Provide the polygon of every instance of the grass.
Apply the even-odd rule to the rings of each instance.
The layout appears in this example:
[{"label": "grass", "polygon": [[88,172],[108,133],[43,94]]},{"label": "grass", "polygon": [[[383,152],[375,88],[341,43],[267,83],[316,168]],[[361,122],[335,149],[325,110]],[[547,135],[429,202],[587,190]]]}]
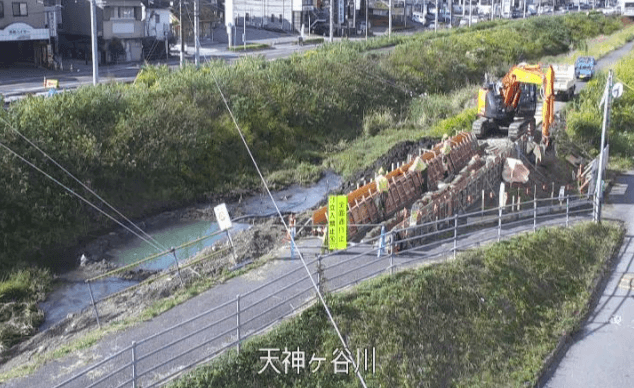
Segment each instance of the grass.
[{"label": "grass", "polygon": [[270,48],[270,46],[266,44],[256,43],[249,43],[251,44],[241,45],[236,45],[232,47],[229,47],[228,50],[233,51],[249,51],[262,50]]},{"label": "grass", "polygon": [[608,36],[602,35],[593,39],[587,40],[583,48],[578,50],[575,50],[567,54],[551,57],[546,57],[542,59],[542,63],[553,63],[574,64],[576,59],[581,56],[592,56],[598,59],[604,56],[615,49],[624,45],[634,39],[634,24],[625,27],[621,30]]},{"label": "grass", "polygon": [[[622,241],[623,230],[619,225],[585,223],[569,229],[559,228],[545,229],[460,255],[457,260],[407,271],[366,282],[349,292],[326,297],[332,312],[355,357],[357,349],[361,350],[360,362],[364,363],[364,349],[370,350],[368,360],[372,366],[371,350],[376,349],[376,372],[361,370],[369,387],[472,387],[533,386],[539,377],[545,360],[557,345],[561,337],[578,330],[588,310],[589,299],[598,281]],[[171,388],[224,387],[358,387],[355,374],[335,374],[333,368],[334,353],[342,347],[321,306],[315,305],[269,332],[245,342],[239,355],[232,351],[172,383]],[[284,349],[305,352],[306,368],[284,374],[282,362]],[[275,366],[283,372],[277,375],[270,368],[262,373],[264,348],[280,348]],[[327,358],[318,372],[312,373],[307,370],[311,356]]]},{"label": "grass", "polygon": [[48,270],[33,268],[26,268],[13,271],[0,280],[0,353],[7,349],[24,338],[34,334],[44,318],[43,312],[37,307],[37,303],[45,299],[46,292],[51,288],[52,276]]}]

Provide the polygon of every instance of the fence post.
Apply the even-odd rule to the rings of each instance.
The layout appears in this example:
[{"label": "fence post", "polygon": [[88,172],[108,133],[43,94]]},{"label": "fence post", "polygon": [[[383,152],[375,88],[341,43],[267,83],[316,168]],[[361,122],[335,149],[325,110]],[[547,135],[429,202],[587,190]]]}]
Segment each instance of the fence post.
[{"label": "fence post", "polygon": [[393,272],[394,252],[396,248],[396,245],[395,234],[393,230],[391,233],[392,234],[391,243],[391,248],[390,263],[389,267],[390,273],[392,276]]},{"label": "fence post", "polygon": [[570,226],[569,225],[569,194],[566,198],[566,227]]},{"label": "fence post", "polygon": [[458,220],[458,215],[457,212],[454,216],[454,232],[453,251],[453,256],[454,260],[456,257],[457,244],[457,240]]},{"label": "fence post", "polygon": [[97,322],[98,324],[98,326],[101,330],[101,326],[98,313],[95,302],[91,286],[91,283],[88,281],[85,282],[88,284],[91,300],[96,317]]},{"label": "fence post", "polygon": [[533,232],[537,231],[536,230],[537,209],[536,192],[536,185],[535,188],[533,203],[534,204],[533,209],[534,207],[533,216]]},{"label": "fence post", "polygon": [[231,237],[228,228],[225,232],[232,248],[232,251],[234,260],[236,263],[237,265],[237,258],[235,250],[235,247]]},{"label": "fence post", "polygon": [[239,355],[240,351],[240,343],[241,339],[240,334],[240,294],[237,294],[236,299],[237,315],[236,313],[237,325],[237,352]]},{"label": "fence post", "polygon": [[320,254],[317,259],[318,260],[317,263],[317,283],[318,289],[321,289],[321,262],[322,258]]},{"label": "fence post", "polygon": [[136,370],[136,342],[132,340],[132,348],[131,346],[132,354],[132,388],[136,388],[137,375]]},{"label": "fence post", "polygon": [[179,262],[178,262],[174,247],[172,247],[171,250],[172,253],[175,261],[176,262],[177,270],[181,283],[182,287],[184,284],[180,270]]},{"label": "fence post", "polygon": [[502,206],[499,206],[499,210],[498,215],[499,215],[498,222],[498,242],[500,242],[501,238],[501,233],[502,215]]}]

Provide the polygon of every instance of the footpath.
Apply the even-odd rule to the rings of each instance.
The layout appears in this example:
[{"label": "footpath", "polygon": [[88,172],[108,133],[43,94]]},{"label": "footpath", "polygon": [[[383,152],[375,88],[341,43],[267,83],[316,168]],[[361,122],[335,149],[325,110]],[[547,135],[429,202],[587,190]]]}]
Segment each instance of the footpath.
[{"label": "footpath", "polygon": [[614,219],[623,221],[628,229],[615,266],[597,303],[581,330],[571,338],[571,345],[561,360],[548,375],[549,379],[543,386],[550,388],[634,388],[634,205],[634,170],[618,177],[607,199],[603,215],[605,219]]}]

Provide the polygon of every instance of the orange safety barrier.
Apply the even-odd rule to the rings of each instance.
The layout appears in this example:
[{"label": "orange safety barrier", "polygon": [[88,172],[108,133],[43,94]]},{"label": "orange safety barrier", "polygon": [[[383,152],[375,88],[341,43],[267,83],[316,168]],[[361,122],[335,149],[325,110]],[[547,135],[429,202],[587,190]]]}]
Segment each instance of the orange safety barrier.
[{"label": "orange safety barrier", "polygon": [[[436,159],[442,156],[441,150],[445,142],[442,142],[435,145],[432,150],[421,155],[421,159],[427,163],[429,172],[428,187],[429,190],[434,190],[437,186],[438,179],[442,178],[444,172],[442,162]],[[460,159],[460,165],[465,164],[477,150],[477,141],[475,137],[472,133],[462,132],[449,139],[452,146],[452,152],[456,151],[464,154],[466,150],[470,150],[468,159],[465,154]],[[350,212],[358,204],[360,205],[363,200],[367,200],[371,197],[377,194],[375,182],[370,182],[347,195]],[[386,177],[390,183],[407,173],[409,168],[413,164],[414,158],[411,161],[396,169],[388,173]],[[326,217],[327,207],[325,206],[313,212],[313,224],[325,224],[327,221]],[[362,216],[358,217],[358,211],[354,212],[353,216],[354,220],[369,219],[376,221],[376,207],[369,212],[373,213],[370,217]],[[458,170],[465,166],[456,166],[451,167]]]}]

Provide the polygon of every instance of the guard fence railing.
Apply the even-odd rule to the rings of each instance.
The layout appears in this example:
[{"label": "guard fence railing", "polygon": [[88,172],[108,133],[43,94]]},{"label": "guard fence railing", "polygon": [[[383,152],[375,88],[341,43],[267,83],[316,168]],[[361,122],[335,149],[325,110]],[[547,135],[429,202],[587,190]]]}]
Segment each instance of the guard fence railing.
[{"label": "guard fence railing", "polygon": [[[233,348],[239,352],[241,342],[309,306],[316,301],[316,293],[303,265],[297,260],[291,260],[282,265],[276,277],[239,283],[244,290],[240,295],[227,295],[217,288],[210,291],[218,302],[216,307],[189,317],[152,335],[132,341],[130,345],[112,351],[111,355],[70,377],[65,375],[50,382],[55,388],[80,387],[84,388],[103,387],[149,387],[160,386],[192,367],[208,361],[223,352]],[[489,242],[552,225],[567,225],[592,218],[593,200],[585,196],[567,196],[554,198],[541,199],[463,214],[402,229],[393,230],[358,243],[351,243],[347,249],[322,255],[304,255],[312,275],[321,289],[330,292],[345,288],[381,274],[389,274],[399,270],[453,256],[458,252]]]}]

